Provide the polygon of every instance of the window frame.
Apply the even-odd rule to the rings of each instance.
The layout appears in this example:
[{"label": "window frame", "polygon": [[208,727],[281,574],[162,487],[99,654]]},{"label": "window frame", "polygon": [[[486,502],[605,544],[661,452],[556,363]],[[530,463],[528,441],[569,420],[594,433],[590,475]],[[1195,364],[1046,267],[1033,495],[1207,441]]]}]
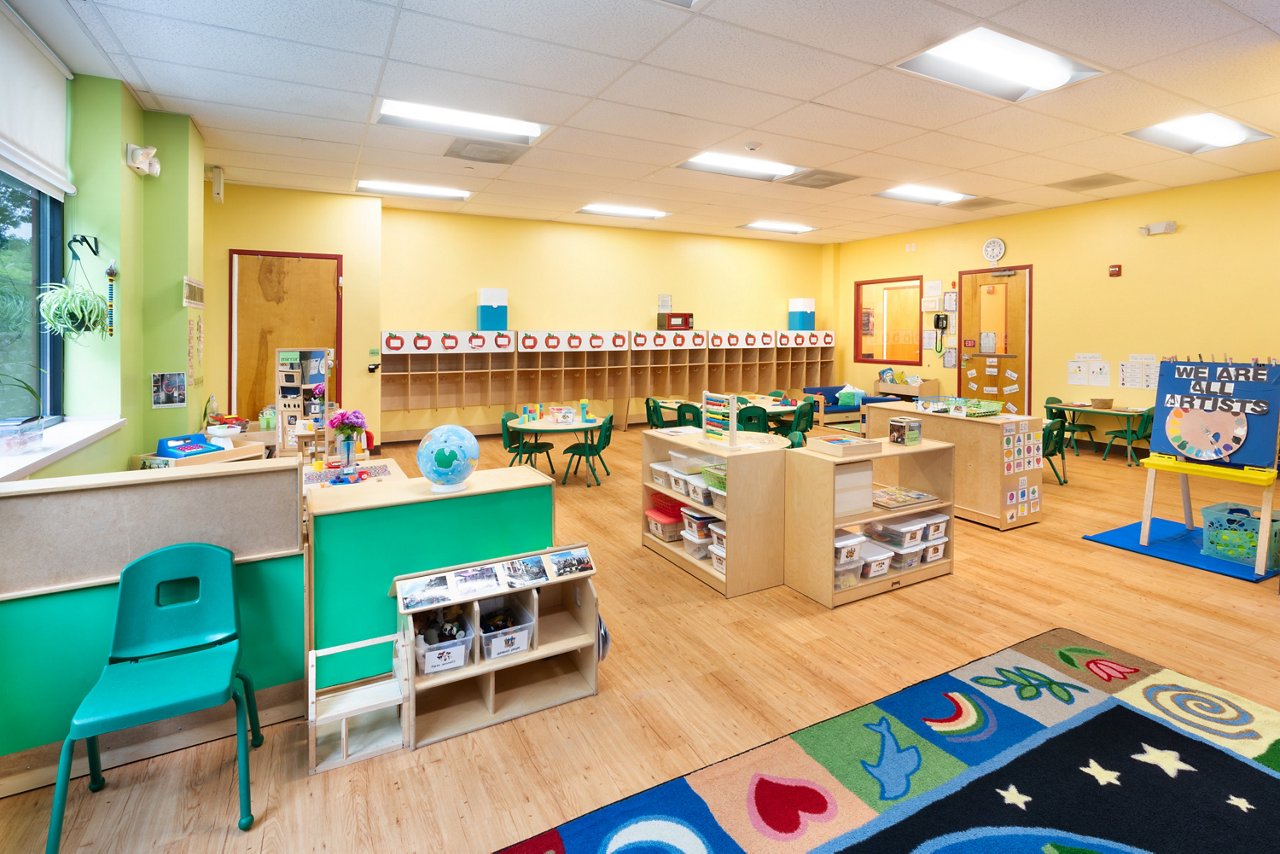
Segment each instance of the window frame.
[{"label": "window frame", "polygon": [[[853,348],[854,362],[860,364],[923,366],[923,313],[918,310],[919,300],[923,293],[923,275],[913,275],[865,280],[855,280],[854,285],[854,313]],[[897,284],[899,283],[914,283],[917,290],[916,315],[918,322],[918,332],[915,360],[903,360],[883,358],[863,358],[861,345],[863,307],[863,286]]]}]

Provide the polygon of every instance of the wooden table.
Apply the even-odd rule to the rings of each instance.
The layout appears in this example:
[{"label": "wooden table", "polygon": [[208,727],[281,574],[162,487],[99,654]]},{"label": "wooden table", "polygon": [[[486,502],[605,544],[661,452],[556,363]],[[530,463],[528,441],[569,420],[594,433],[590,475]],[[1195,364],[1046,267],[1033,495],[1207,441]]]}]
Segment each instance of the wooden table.
[{"label": "wooden table", "polygon": [[[1080,414],[1111,416],[1125,421],[1124,429],[1129,436],[1133,434],[1133,419],[1141,417],[1146,408],[1098,408],[1088,404],[1059,403],[1046,405],[1051,408],[1061,409],[1070,414],[1071,423],[1077,423]],[[1127,464],[1131,466],[1137,463],[1132,447],[1132,441],[1127,439]]]},{"label": "wooden table", "polygon": [[[523,454],[524,434],[532,434],[535,442],[540,433],[572,433],[578,436],[581,443],[589,445],[593,442],[595,432],[601,428],[604,419],[586,422],[578,419],[568,422],[560,422],[546,417],[522,423],[518,419],[508,422],[508,427],[519,432],[521,436],[521,450]],[[590,473],[599,486],[600,482],[592,456],[584,456]],[[570,468],[566,462],[561,484],[566,483]],[[609,473],[605,465],[606,477]],[[588,479],[587,486],[591,485]]]}]

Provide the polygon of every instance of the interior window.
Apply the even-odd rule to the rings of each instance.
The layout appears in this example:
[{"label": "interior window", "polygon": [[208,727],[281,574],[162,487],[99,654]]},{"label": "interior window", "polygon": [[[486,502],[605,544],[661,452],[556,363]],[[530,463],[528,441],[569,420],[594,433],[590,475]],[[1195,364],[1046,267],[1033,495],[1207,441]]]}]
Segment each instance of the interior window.
[{"label": "interior window", "polygon": [[922,364],[921,341],[921,306],[922,276],[888,279],[869,280],[855,282],[855,361],[860,362],[918,365]]}]

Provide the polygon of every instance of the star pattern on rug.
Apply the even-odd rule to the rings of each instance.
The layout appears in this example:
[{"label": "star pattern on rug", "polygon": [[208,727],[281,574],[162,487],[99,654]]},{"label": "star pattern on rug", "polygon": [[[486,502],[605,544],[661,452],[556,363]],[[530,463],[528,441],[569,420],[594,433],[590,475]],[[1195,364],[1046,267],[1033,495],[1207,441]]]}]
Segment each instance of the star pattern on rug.
[{"label": "star pattern on rug", "polygon": [[1030,796],[1020,793],[1014,784],[1010,784],[1008,788],[1003,790],[996,788],[996,792],[1001,795],[1005,803],[1019,807],[1021,810],[1026,811],[1026,804],[1032,800]]},{"label": "star pattern on rug", "polygon": [[1227,804],[1239,808],[1243,813],[1247,813],[1251,810],[1255,810],[1257,808],[1242,796],[1230,795],[1226,801]]},{"label": "star pattern on rug", "polygon": [[1083,772],[1094,778],[1101,787],[1110,784],[1121,785],[1119,781],[1120,772],[1112,771],[1104,768],[1091,758],[1088,765],[1078,768]]},{"label": "star pattern on rug", "polygon": [[1182,761],[1178,751],[1158,749],[1143,743],[1144,753],[1131,755],[1133,759],[1156,766],[1162,770],[1171,778],[1176,778],[1179,771],[1196,771],[1194,767]]}]

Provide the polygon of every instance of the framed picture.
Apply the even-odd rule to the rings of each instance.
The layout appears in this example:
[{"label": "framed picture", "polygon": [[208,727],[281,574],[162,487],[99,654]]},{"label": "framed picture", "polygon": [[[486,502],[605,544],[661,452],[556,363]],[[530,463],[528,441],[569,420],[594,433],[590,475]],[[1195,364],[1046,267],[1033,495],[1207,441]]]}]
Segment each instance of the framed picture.
[{"label": "framed picture", "polygon": [[165,373],[152,373],[152,405],[153,409],[168,408],[178,408],[185,407],[187,402],[186,372],[167,372]]},{"label": "framed picture", "polygon": [[860,324],[862,336],[867,337],[873,336],[875,328],[874,319],[874,309],[870,308],[863,308],[861,312]]}]

